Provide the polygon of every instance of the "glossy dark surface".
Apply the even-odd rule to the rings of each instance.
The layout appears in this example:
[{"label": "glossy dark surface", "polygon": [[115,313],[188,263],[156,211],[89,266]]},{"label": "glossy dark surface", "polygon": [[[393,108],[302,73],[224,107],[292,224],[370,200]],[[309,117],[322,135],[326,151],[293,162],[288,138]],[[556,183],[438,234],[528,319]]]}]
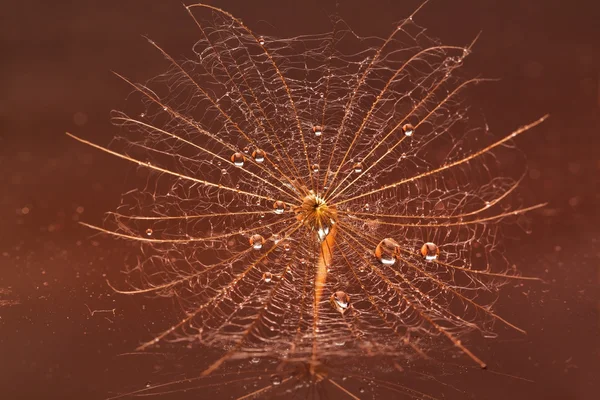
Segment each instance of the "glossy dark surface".
[{"label": "glossy dark surface", "polygon": [[[139,35],[146,34],[176,56],[188,55],[197,31],[179,1],[15,2],[2,6],[0,82],[0,393],[2,399],[64,398],[99,399],[152,379],[160,365],[154,358],[151,366],[122,356],[172,320],[170,301],[115,296],[105,282],[105,274],[116,277],[129,246],[93,234],[76,223],[77,219],[100,224],[103,212],[115,209],[121,195],[136,178],[132,166],[67,138],[66,130],[106,146],[117,130],[109,124],[109,110],[126,107],[127,87],[111,73],[111,69],[141,82],[163,71],[163,60]],[[507,132],[548,112],[552,117],[542,126],[518,138],[517,145],[527,156],[530,172],[521,190],[534,202],[550,202],[544,210],[531,214],[533,233],[521,234],[510,246],[510,256],[525,275],[540,276],[549,283],[507,289],[496,306],[499,312],[530,332],[526,337],[505,331],[478,351],[495,370],[535,382],[475,371],[476,378],[463,375],[448,379],[475,399],[595,399],[600,391],[600,320],[599,316],[600,236],[600,156],[600,5],[591,1],[470,1],[431,1],[415,19],[445,43],[463,45],[484,30],[464,68],[467,74],[501,78],[499,82],[480,85],[466,95],[470,102],[485,114],[489,125],[497,132]],[[333,2],[302,1],[283,6],[277,1],[221,1],[213,3],[239,17],[255,31],[286,36],[329,30],[328,15],[337,10]],[[355,0],[340,4],[339,15],[359,34],[383,36],[419,2],[382,1],[368,6]],[[464,394],[451,391],[445,398],[464,398]],[[203,398],[182,394],[179,398]]]}]

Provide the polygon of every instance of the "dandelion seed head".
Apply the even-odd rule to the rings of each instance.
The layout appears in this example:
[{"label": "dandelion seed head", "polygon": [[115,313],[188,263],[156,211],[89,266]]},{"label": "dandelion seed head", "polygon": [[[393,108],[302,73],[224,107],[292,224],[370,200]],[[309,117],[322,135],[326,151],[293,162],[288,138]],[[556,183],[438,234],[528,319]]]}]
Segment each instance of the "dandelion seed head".
[{"label": "dandelion seed head", "polygon": [[[361,38],[344,25],[329,33],[281,39],[257,35],[236,17],[212,6],[200,4],[186,7],[198,28],[198,40],[189,59],[178,61],[156,42],[150,42],[167,62],[167,73],[143,85],[122,79],[136,91],[146,110],[140,118],[116,111],[112,120],[122,128],[126,149],[100,149],[149,169],[149,175],[139,188],[124,195],[122,206],[109,216],[102,231],[140,244],[144,256],[127,276],[133,289],[122,292],[174,297],[184,309],[184,318],[140,346],[144,349],[166,340],[192,340],[226,351],[205,373],[211,373],[228,360],[246,357],[253,361],[276,354],[281,360],[301,360],[313,366],[332,357],[376,355],[414,359],[432,351],[447,350],[485,367],[484,363],[461,340],[474,329],[490,336],[495,322],[521,330],[490,310],[504,282],[519,278],[502,253],[500,221],[516,219],[535,207],[516,207],[512,201],[520,178],[503,175],[502,162],[518,153],[508,142],[543,119],[499,137],[466,117],[468,109],[462,104],[462,92],[483,79],[461,79],[457,70],[473,46],[442,45],[425,34],[410,18],[393,29],[388,38]],[[272,385],[283,385],[285,380],[273,375]]]}]

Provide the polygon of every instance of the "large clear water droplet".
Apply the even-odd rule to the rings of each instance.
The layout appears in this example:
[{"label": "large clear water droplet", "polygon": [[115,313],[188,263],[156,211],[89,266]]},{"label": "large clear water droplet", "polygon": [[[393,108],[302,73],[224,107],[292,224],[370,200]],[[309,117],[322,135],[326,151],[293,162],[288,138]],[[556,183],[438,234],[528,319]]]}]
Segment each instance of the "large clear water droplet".
[{"label": "large clear water droplet", "polygon": [[342,291],[337,291],[330,296],[330,302],[334,309],[335,309],[341,313],[343,313],[349,308],[350,304],[350,297],[346,292]]},{"label": "large clear water droplet", "polygon": [[262,247],[265,241],[262,235],[258,234],[255,234],[250,237],[250,245],[256,250],[260,250]]},{"label": "large clear water droplet", "polygon": [[426,242],[421,248],[421,253],[425,260],[428,261],[433,261],[437,259],[440,253],[439,247],[435,244],[431,242]]},{"label": "large clear water droplet", "polygon": [[265,153],[263,150],[257,149],[253,151],[252,156],[256,163],[261,163],[264,161],[265,157]]},{"label": "large clear water droplet", "polygon": [[244,155],[238,151],[231,156],[231,161],[234,165],[238,167],[242,167],[244,165],[245,159]]},{"label": "large clear water droplet", "polygon": [[382,264],[387,265],[391,265],[395,264],[397,255],[399,250],[399,245],[394,239],[390,238],[384,238],[377,246],[375,252],[376,257]]},{"label": "large clear water droplet", "polygon": [[285,203],[281,201],[276,201],[273,205],[274,212],[277,214],[283,214],[285,210]]}]

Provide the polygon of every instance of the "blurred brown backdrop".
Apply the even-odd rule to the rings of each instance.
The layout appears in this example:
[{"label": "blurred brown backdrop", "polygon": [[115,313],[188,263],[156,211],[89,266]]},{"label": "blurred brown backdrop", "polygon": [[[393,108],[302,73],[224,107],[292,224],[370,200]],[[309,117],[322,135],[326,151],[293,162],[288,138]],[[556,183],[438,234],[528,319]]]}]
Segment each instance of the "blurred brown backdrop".
[{"label": "blurred brown backdrop", "polygon": [[[188,56],[197,32],[179,1],[34,1],[4,3],[0,19],[0,389],[2,399],[62,398],[97,399],[134,381],[143,382],[151,371],[125,371],[118,354],[128,352],[157,328],[152,321],[170,322],[169,303],[113,296],[102,275],[118,273],[127,246],[94,236],[75,222],[79,219],[99,224],[102,212],[114,209],[122,192],[129,188],[134,170],[130,165],[77,143],[64,135],[65,129],[101,144],[107,144],[116,132],[107,119],[111,108],[127,108],[125,99],[130,90],[110,72],[114,70],[141,82],[165,70],[165,63],[140,35],[145,33],[176,56]],[[505,133],[548,112],[552,117],[542,126],[516,140],[528,159],[530,172],[523,189],[531,199],[550,202],[546,209],[533,215],[533,234],[524,236],[511,247],[511,256],[526,274],[542,276],[550,283],[525,289],[508,289],[498,306],[501,313],[529,331],[528,337],[500,336],[479,353],[498,370],[535,381],[527,384],[517,379],[489,374],[461,386],[478,399],[597,399],[600,364],[599,287],[600,236],[599,195],[600,156],[600,4],[594,1],[527,0],[431,1],[415,20],[447,44],[467,44],[480,30],[484,30],[465,66],[466,74],[501,78],[500,82],[481,85],[467,94],[470,103],[485,114],[492,130]],[[420,1],[326,1],[225,0],[210,2],[235,14],[256,31],[285,36],[329,30],[329,15],[337,12],[359,34],[383,36],[418,5]]]}]

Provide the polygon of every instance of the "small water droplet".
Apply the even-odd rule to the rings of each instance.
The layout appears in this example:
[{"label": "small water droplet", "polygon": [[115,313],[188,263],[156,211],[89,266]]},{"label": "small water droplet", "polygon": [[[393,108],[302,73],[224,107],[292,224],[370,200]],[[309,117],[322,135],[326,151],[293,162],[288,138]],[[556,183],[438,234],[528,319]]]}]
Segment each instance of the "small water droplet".
[{"label": "small water droplet", "polygon": [[278,375],[274,375],[271,377],[271,381],[272,385],[277,386],[279,386],[282,382],[281,377]]},{"label": "small water droplet", "polygon": [[387,265],[391,265],[395,264],[397,255],[399,250],[399,245],[394,239],[390,238],[384,238],[377,246],[375,252],[376,257],[382,264]]},{"label": "small water droplet", "polygon": [[317,164],[313,164],[311,167],[313,173],[318,173],[319,171],[319,165]]},{"label": "small water droplet", "polygon": [[153,232],[153,230],[149,228],[148,228],[145,233],[147,233],[145,234],[149,237],[152,236]]},{"label": "small water droplet", "polygon": [[265,241],[262,235],[258,234],[255,234],[250,237],[250,245],[256,250],[260,250],[262,247]]},{"label": "small water droplet", "polygon": [[261,46],[265,44],[265,40],[263,36],[260,36],[259,39],[259,43]]},{"label": "small water droplet", "polygon": [[261,163],[264,161],[265,157],[265,153],[263,150],[257,149],[253,151],[252,156],[256,163]]},{"label": "small water droplet", "polygon": [[323,127],[319,125],[316,125],[312,127],[312,130],[316,137],[317,136],[321,136],[323,131]]},{"label": "small water droplet", "polygon": [[363,171],[363,167],[362,163],[358,162],[353,165],[353,169],[355,173],[361,173]]},{"label": "small water droplet", "polygon": [[437,245],[431,242],[426,242],[421,248],[421,253],[425,260],[428,261],[433,261],[437,259],[440,253],[440,251]]},{"label": "small water droplet", "polygon": [[350,298],[348,294],[343,291],[337,291],[330,296],[330,302],[334,309],[338,311],[343,314],[350,306]]},{"label": "small water droplet", "polygon": [[256,357],[254,357],[250,359],[250,363],[254,364],[258,364],[260,362],[260,358]]},{"label": "small water droplet", "polygon": [[415,127],[411,124],[406,124],[404,125],[403,125],[402,129],[405,135],[408,137],[412,136],[414,132]]},{"label": "small water droplet", "polygon": [[271,282],[272,278],[272,274],[269,272],[265,272],[263,275],[263,280],[267,283]]}]

